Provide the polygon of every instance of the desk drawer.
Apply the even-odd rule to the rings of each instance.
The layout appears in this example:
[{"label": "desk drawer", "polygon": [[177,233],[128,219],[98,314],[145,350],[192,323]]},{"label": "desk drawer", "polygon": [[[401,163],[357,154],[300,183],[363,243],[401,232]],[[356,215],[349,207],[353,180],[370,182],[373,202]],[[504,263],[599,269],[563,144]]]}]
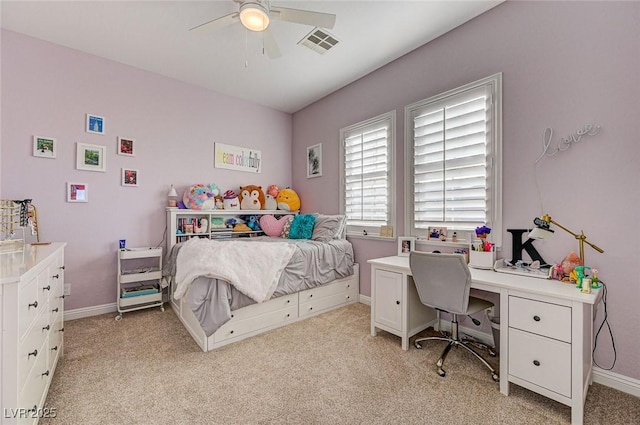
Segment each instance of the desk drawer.
[{"label": "desk drawer", "polygon": [[571,397],[571,344],[510,328],[509,333],[509,374],[567,397]]},{"label": "desk drawer", "polygon": [[525,331],[571,343],[571,308],[569,307],[513,296],[509,296],[509,327],[516,328]]}]

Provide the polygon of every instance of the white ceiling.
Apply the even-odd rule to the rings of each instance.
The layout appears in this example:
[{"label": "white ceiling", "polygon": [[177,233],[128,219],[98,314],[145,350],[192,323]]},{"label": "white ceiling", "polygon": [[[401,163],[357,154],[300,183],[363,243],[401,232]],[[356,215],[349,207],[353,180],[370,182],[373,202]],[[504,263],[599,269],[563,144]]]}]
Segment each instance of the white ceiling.
[{"label": "white ceiling", "polygon": [[240,23],[203,35],[188,31],[192,27],[237,10],[238,5],[231,0],[189,1],[2,1],[0,5],[1,24],[3,28],[109,59],[283,111],[292,113],[409,52],[499,4],[503,0],[481,1],[347,1],[306,1],[272,0],[271,5],[337,14],[335,27],[330,32],[341,42],[323,56],[296,44],[314,28],[309,26],[273,20],[270,27],[283,56],[273,60],[262,54],[261,34],[246,31]]}]

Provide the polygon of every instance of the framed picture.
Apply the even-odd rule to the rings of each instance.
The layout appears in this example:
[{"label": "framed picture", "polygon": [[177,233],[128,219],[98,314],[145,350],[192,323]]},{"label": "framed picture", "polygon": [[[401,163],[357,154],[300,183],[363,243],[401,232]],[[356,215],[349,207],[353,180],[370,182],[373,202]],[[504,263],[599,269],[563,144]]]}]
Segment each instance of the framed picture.
[{"label": "framed picture", "polygon": [[429,227],[428,229],[427,236],[429,240],[434,241],[446,241],[447,237],[447,228],[445,227]]},{"label": "framed picture", "polygon": [[37,136],[33,136],[33,156],[47,158],[56,158],[56,139],[48,137]]},{"label": "framed picture", "polygon": [[77,162],[76,169],[81,170],[106,172],[106,150],[105,146],[81,143],[77,143]]},{"label": "framed picture", "polygon": [[398,239],[398,256],[409,256],[410,252],[415,250],[415,245],[416,239],[415,237],[401,236]]},{"label": "framed picture", "polygon": [[307,147],[307,178],[311,178],[318,177],[322,176],[322,143]]},{"label": "framed picture", "polygon": [[104,118],[96,115],[90,114],[86,114],[86,132],[105,135],[105,123]]},{"label": "framed picture", "polygon": [[121,186],[139,186],[139,171],[134,169],[122,168],[121,171]]},{"label": "framed picture", "polygon": [[67,202],[88,202],[88,184],[84,183],[67,183]]},{"label": "framed picture", "polygon": [[118,154],[128,156],[135,156],[134,148],[135,140],[130,138],[118,137]]}]

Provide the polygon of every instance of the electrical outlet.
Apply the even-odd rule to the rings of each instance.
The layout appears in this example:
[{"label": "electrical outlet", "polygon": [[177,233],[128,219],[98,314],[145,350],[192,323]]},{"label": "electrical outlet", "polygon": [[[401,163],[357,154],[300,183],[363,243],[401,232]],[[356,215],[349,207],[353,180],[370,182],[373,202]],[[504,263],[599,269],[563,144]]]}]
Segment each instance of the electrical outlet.
[{"label": "electrical outlet", "polygon": [[69,283],[65,283],[64,286],[64,296],[70,296],[71,288],[71,284]]}]

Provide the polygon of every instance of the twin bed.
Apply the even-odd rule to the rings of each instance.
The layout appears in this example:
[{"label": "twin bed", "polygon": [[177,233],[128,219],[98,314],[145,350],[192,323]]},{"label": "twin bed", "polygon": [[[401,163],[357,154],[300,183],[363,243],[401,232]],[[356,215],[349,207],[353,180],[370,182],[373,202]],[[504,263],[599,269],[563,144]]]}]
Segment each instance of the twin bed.
[{"label": "twin bed", "polygon": [[165,263],[163,275],[169,284],[169,298],[174,311],[202,350],[207,351],[337,308],[357,302],[359,291],[359,270],[354,258],[352,247],[341,231],[329,238],[293,239],[266,236],[219,241],[206,238],[193,238],[185,242],[171,244]]}]

